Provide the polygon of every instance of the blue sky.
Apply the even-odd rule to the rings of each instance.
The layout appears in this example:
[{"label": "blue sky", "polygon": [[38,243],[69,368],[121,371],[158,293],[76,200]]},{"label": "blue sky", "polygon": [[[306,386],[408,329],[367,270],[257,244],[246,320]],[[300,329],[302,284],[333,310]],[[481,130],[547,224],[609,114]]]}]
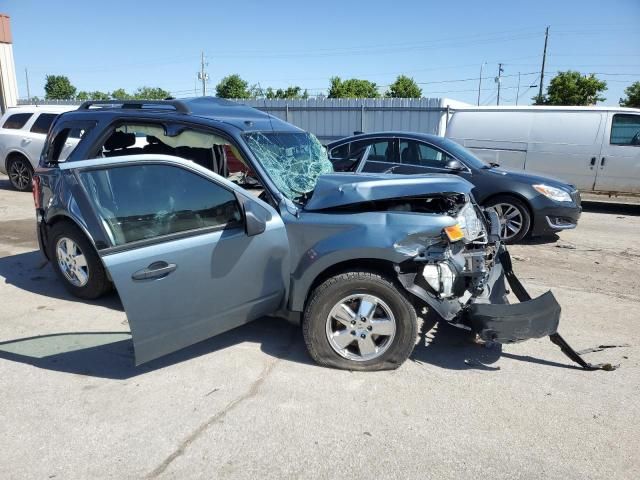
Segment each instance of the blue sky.
[{"label": "blue sky", "polygon": [[349,2],[328,0],[323,2],[279,1],[262,2],[247,0],[240,2],[140,0],[99,2],[67,0],[61,1],[0,0],[0,12],[11,15],[19,94],[26,98],[25,67],[29,69],[31,95],[43,96],[45,74],[66,74],[78,89],[110,91],[120,87],[131,90],[144,85],[162,87],[178,97],[193,95],[201,50],[206,52],[211,92],[222,76],[236,72],[252,84],[276,87],[299,85],[314,94],[326,91],[331,76],[366,78],[382,86],[390,84],[398,74],[407,74],[421,84],[424,96],[451,98],[476,103],[480,65],[485,61],[481,102],[495,104],[497,63],[505,64],[500,103],[515,104],[519,71],[521,75],[520,103],[528,103],[536,91],[527,87],[538,83],[545,26],[551,25],[545,81],[559,70],[574,69],[586,73],[595,72],[609,83],[605,104],[616,104],[626,86],[640,79],[640,0],[508,1],[431,1],[421,0]]}]

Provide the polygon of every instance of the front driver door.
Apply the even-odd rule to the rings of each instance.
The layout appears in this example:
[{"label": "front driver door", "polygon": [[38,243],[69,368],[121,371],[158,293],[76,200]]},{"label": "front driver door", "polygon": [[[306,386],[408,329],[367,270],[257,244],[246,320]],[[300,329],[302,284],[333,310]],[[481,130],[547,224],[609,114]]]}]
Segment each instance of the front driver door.
[{"label": "front driver door", "polygon": [[[144,363],[278,310],[284,301],[289,270],[288,242],[284,225],[277,212],[263,202],[247,197],[241,189],[211,172],[179,162],[159,161],[132,161],[107,163],[102,159],[82,163],[83,167],[74,169],[112,244],[99,254],[115,285],[126,311],[132,334],[137,364]],[[246,205],[266,228],[260,233],[246,231]]]}]

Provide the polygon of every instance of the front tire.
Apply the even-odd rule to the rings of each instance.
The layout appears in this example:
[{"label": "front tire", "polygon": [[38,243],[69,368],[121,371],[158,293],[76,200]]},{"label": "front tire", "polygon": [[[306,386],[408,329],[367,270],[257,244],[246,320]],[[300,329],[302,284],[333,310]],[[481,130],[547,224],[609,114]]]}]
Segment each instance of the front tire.
[{"label": "front tire", "polygon": [[7,171],[12,187],[19,191],[29,191],[32,187],[33,169],[30,163],[26,158],[19,154],[14,154],[7,163]]},{"label": "front tire", "polygon": [[529,233],[531,226],[531,217],[527,205],[521,200],[515,197],[508,195],[499,195],[489,200],[484,206],[494,208],[500,220],[500,235],[503,242],[507,244],[511,244],[519,242]]},{"label": "front tire", "polygon": [[381,274],[365,271],[353,271],[331,277],[313,290],[303,316],[303,336],[310,355],[318,364],[329,367],[348,370],[370,371],[396,369],[408,358],[414,347],[417,334],[417,315],[412,303],[393,281]]},{"label": "front tire", "polygon": [[111,285],[103,265],[94,248],[81,230],[70,222],[62,221],[53,225],[49,233],[49,249],[55,270],[67,289],[72,295],[84,299],[96,299],[111,289]]}]

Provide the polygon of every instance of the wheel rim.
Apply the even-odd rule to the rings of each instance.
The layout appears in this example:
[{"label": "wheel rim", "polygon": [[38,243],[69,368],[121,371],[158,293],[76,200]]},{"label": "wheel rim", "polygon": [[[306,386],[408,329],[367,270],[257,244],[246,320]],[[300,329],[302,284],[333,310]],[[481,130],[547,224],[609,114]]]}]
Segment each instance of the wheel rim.
[{"label": "wheel rim", "polygon": [[9,176],[12,183],[15,187],[21,190],[27,188],[30,183],[31,179],[31,175],[28,166],[24,163],[26,162],[19,160],[11,162],[9,172]]},{"label": "wheel rim", "polygon": [[355,361],[367,361],[380,357],[391,345],[396,333],[396,322],[393,313],[388,305],[382,300],[374,295],[364,294],[355,294],[344,298],[333,307],[328,316],[326,323],[326,333],[330,346],[342,357]]},{"label": "wheel rim", "polygon": [[493,206],[493,207],[498,215],[500,222],[500,232],[502,240],[510,240],[516,237],[522,230],[524,222],[523,215],[519,208],[511,204],[505,203],[499,203]]},{"label": "wheel rim", "polygon": [[66,279],[73,285],[77,287],[83,287],[89,282],[89,270],[85,256],[77,244],[72,239],[65,237],[61,237],[56,244],[56,256],[59,267]]}]

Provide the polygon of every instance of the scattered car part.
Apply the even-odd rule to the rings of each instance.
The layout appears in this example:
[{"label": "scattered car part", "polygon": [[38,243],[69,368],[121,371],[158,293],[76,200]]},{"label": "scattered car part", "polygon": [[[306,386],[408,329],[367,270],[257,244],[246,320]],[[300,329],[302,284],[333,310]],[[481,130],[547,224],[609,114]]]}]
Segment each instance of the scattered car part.
[{"label": "scattered car part", "polygon": [[[552,343],[558,346],[566,356],[586,370],[600,370],[611,371],[619,367],[608,363],[596,364],[592,364],[585,361],[578,352],[574,350],[558,332],[557,329],[549,332],[549,337]],[[510,256],[505,249],[501,254],[501,259],[507,280],[513,292],[520,302],[528,302],[532,301],[530,296],[522,284],[513,272]],[[557,309],[559,320],[560,308],[558,304]],[[545,294],[553,296],[550,291]],[[553,298],[553,302],[557,303]]]}]

